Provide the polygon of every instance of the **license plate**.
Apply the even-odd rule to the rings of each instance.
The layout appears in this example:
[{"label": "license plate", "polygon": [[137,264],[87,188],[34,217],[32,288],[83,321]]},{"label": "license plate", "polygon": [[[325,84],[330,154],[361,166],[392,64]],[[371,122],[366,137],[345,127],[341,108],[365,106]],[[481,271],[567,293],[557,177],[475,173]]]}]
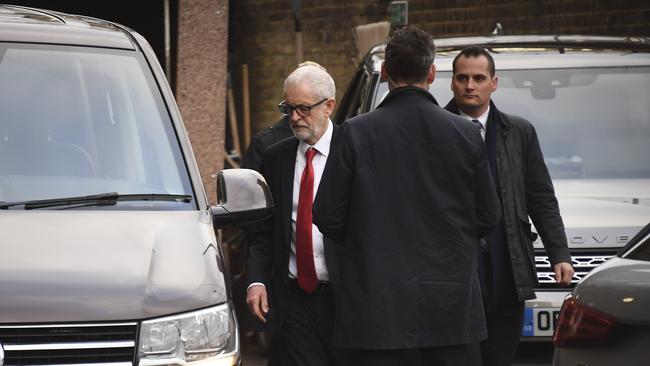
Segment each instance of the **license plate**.
[{"label": "license plate", "polygon": [[524,322],[522,330],[522,336],[529,337],[540,337],[545,336],[552,337],[555,329],[560,312],[560,308],[541,308],[525,307]]}]

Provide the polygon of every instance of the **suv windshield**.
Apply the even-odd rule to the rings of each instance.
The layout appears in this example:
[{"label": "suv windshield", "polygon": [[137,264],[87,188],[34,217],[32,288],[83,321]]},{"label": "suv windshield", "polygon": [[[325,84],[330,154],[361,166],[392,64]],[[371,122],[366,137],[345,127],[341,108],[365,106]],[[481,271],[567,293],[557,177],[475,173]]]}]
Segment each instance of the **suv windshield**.
[{"label": "suv windshield", "polygon": [[[650,67],[612,67],[606,68],[542,69],[536,70],[503,70],[496,72],[499,79],[498,89],[492,96],[498,108],[506,112],[521,116],[531,121],[536,128],[549,172],[554,179],[592,179],[650,178],[650,102]],[[443,107],[452,97],[451,86],[451,72],[438,72],[430,90]],[[383,98],[387,91],[387,83],[381,82],[377,95]]]},{"label": "suv windshield", "polygon": [[[135,52],[100,48],[0,43],[0,171],[0,202],[9,202],[82,196],[108,192],[123,194],[158,194],[193,195],[188,175],[174,130],[156,85],[144,59]],[[170,200],[152,201],[119,202],[116,208],[155,209],[195,209],[192,203]]]}]

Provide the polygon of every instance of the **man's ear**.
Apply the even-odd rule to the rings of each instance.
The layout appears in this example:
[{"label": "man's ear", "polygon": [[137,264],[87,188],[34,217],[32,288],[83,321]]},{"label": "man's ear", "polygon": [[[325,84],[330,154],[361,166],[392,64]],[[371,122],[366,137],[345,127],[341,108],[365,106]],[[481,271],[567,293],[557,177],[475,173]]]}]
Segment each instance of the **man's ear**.
[{"label": "man's ear", "polygon": [[427,77],[427,84],[431,84],[434,81],[436,73],[436,69],[435,64],[432,64],[429,70]]},{"label": "man's ear", "polygon": [[324,103],[325,105],[326,116],[329,117],[333,112],[335,108],[336,104],[336,100],[334,99],[329,99]]},{"label": "man's ear", "polygon": [[381,69],[380,72],[381,79],[385,81],[389,81],[389,80],[386,69],[385,63],[382,63]]}]

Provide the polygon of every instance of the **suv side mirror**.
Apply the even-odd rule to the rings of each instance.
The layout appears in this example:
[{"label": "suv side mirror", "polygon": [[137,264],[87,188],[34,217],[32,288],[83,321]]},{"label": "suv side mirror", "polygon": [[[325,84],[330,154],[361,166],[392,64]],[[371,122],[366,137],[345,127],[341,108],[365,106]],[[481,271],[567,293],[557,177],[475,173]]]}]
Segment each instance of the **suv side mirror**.
[{"label": "suv side mirror", "polygon": [[221,229],[230,227],[241,226],[265,219],[272,214],[273,206],[272,197],[269,189],[262,175],[253,170],[247,169],[226,169],[219,172],[216,186],[217,190],[218,204],[212,207],[213,222],[216,229]]}]

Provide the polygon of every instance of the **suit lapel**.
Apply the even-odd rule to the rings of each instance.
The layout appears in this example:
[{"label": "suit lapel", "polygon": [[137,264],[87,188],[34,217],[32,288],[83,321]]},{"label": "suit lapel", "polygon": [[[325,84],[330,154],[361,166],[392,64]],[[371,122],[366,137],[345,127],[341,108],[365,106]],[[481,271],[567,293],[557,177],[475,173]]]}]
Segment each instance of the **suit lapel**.
[{"label": "suit lapel", "polygon": [[[288,254],[290,250],[292,217],[291,217],[293,206],[294,171],[295,171],[296,155],[299,143],[299,139],[291,138],[290,140],[280,143],[284,143],[283,149],[276,163],[277,172],[275,173],[277,178],[279,192],[278,196],[279,202],[275,202],[279,209],[279,213],[283,229],[283,242],[286,246],[284,249]],[[340,131],[339,126],[334,125],[330,151],[328,162],[336,152],[336,148]],[[330,164],[326,164],[326,172]]]},{"label": "suit lapel", "polygon": [[297,139],[292,139],[286,146],[278,163],[278,170],[280,185],[280,194],[279,196],[281,201],[279,204],[282,223],[284,240],[283,241],[286,245],[286,251],[289,251],[291,239],[291,227],[292,219],[291,219],[293,200],[293,183],[296,158],[296,154],[299,142]]}]

